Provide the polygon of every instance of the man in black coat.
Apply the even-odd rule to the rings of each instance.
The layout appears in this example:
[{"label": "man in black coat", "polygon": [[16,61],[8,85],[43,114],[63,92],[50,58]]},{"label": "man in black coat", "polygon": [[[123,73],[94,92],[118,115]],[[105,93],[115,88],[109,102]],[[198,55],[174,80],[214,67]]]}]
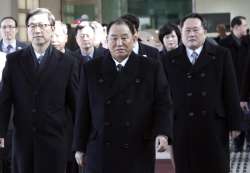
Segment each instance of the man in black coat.
[{"label": "man in black coat", "polygon": [[[15,18],[14,18],[10,16],[5,16],[7,17],[3,17],[0,22],[0,34],[2,37],[1,41],[0,42],[0,51],[1,51],[7,54],[11,53],[24,48],[28,46],[24,43],[16,39],[16,35],[18,31],[18,24]],[[2,160],[3,164],[3,169],[2,167],[3,173],[9,173],[11,172],[10,168],[11,162],[11,155],[12,135],[12,127],[13,129],[12,120],[9,125],[9,129],[7,133],[6,141],[6,145],[4,150],[0,150],[0,160]],[[2,57],[0,58],[6,58],[4,57],[6,56]],[[4,61],[6,60],[2,60],[0,61]]]},{"label": "man in black coat", "polygon": [[151,46],[149,46],[140,42],[139,35],[139,27],[140,23],[138,18],[134,15],[130,14],[126,14],[120,17],[129,21],[133,24],[135,36],[135,40],[133,49],[134,53],[141,55],[146,58],[148,57],[154,59],[158,59],[159,57],[159,51],[155,48]]},{"label": "man in black coat", "polygon": [[182,19],[182,37],[183,45],[167,54],[167,56],[162,57],[163,65],[168,78],[172,93],[174,106],[174,116],[173,145],[176,173],[229,173],[229,133],[231,137],[239,136],[240,120],[241,114],[239,102],[239,98],[236,79],[229,51],[221,47],[212,44],[206,41],[206,31],[203,18],[198,14],[192,14]]},{"label": "man in black coat", "polygon": [[79,93],[79,97],[77,109],[74,143],[75,154],[78,164],[83,165],[87,173],[154,173],[155,147],[155,136],[160,135],[157,139],[157,149],[164,150],[167,148],[168,138],[171,139],[171,117],[172,103],[170,98],[168,85],[160,62],[145,58],[139,56],[132,52],[134,40],[134,33],[132,24],[128,21],[123,19],[119,19],[110,23],[108,27],[108,43],[109,53],[103,57],[95,59],[83,65]]},{"label": "man in black coat", "polygon": [[[234,67],[236,73],[237,81],[238,86],[240,95],[240,104],[243,111],[249,112],[248,101],[249,101],[248,94],[244,91],[247,87],[249,80],[245,78],[249,75],[247,72],[247,68],[249,68],[250,58],[250,44],[249,40],[247,36],[247,22],[245,17],[241,16],[237,16],[232,19],[231,24],[232,31],[231,34],[221,41],[221,45],[229,49],[231,53],[233,61]],[[244,131],[234,140],[235,148],[234,147],[235,152],[239,152],[243,150],[244,143],[245,139],[246,138],[248,149],[250,149],[250,130],[248,130],[247,123],[250,123],[245,121],[242,124]]]},{"label": "man in black coat", "polygon": [[32,44],[29,47],[8,55],[6,65],[3,74],[0,92],[0,142],[2,147],[4,147],[5,137],[10,116],[11,104],[14,108],[13,152],[12,173],[61,173],[65,171],[67,154],[67,141],[65,141],[67,117],[68,115],[66,111],[69,109],[74,113],[76,92],[78,87],[78,75],[75,60],[65,55],[54,48],[50,45],[54,27],[55,19],[49,10],[43,8],[39,8],[29,12],[26,18],[27,32]]}]

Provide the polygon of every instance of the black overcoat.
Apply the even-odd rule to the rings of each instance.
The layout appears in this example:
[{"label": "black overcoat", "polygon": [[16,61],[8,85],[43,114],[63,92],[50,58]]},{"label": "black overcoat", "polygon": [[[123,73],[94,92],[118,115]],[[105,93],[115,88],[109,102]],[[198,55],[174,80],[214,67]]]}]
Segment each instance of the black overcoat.
[{"label": "black overcoat", "polygon": [[97,58],[85,64],[81,76],[78,106],[76,118],[74,149],[86,153],[86,172],[91,173],[137,173],[141,172],[146,173],[154,173],[154,167],[155,152],[154,141],[156,134],[167,135],[171,140],[171,113],[172,103],[170,98],[168,84],[165,77],[163,69],[160,63],[151,59],[144,58],[132,52],[122,72],[116,72],[115,63],[109,53],[106,57]]},{"label": "black overcoat", "polygon": [[212,45],[206,41],[195,65],[191,64],[186,54],[186,50],[183,45],[172,51],[162,58],[163,65],[170,85],[174,106],[174,120],[173,141],[174,155],[176,167],[176,173],[229,173],[229,130],[239,129],[239,124],[241,115],[239,103],[239,98],[236,79],[230,54],[227,50],[221,47]]},{"label": "black overcoat", "polygon": [[39,67],[35,65],[33,48],[30,45],[29,47],[8,55],[6,64],[3,75],[0,91],[0,136],[4,137],[6,132],[10,115],[11,105],[13,104],[14,108],[13,153],[13,173],[60,173],[64,172],[67,152],[67,143],[65,139],[67,118],[67,113],[68,107],[73,113],[75,106],[75,100],[78,84],[77,80],[78,76],[75,60],[65,55],[50,46],[45,55],[44,64]]}]

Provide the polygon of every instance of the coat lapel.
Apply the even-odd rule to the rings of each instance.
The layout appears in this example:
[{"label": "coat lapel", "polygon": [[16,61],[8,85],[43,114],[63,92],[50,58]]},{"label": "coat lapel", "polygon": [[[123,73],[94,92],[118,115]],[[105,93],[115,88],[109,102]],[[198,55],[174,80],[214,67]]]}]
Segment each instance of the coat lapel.
[{"label": "coat lapel", "polygon": [[204,46],[197,60],[197,61],[194,66],[194,69],[198,70],[209,64],[210,62],[216,58],[214,53],[215,49],[214,47],[213,49],[213,46],[207,42],[206,43],[205,41]]},{"label": "coat lapel", "polygon": [[51,53],[46,57],[46,61],[44,63],[42,68],[39,72],[38,76],[39,78],[39,82],[40,86],[44,84],[46,84],[46,80],[49,76],[53,75],[53,72],[57,69],[57,65],[59,61],[64,57],[60,56],[60,52],[58,52],[55,48],[51,47]]},{"label": "coat lapel", "polygon": [[34,85],[36,82],[36,69],[33,57],[32,51],[33,51],[31,46],[30,46],[25,49],[24,50],[21,55],[19,59],[20,65],[26,77],[31,85]]},{"label": "coat lapel", "polygon": [[138,68],[138,62],[140,57],[136,57],[136,55],[132,52],[123,70],[119,73],[117,72],[115,67],[115,63],[112,59],[111,56],[106,57],[108,58],[103,58],[105,59],[103,65],[103,73],[104,79],[106,82],[105,90],[106,98],[109,98],[115,95],[121,91],[121,90],[126,89],[129,84],[133,81],[135,80]]}]

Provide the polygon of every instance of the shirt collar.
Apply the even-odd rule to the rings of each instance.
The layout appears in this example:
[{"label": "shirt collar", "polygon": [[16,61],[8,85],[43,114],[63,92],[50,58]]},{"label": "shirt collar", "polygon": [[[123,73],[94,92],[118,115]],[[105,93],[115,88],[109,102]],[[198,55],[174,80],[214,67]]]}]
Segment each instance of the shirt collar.
[{"label": "shirt collar", "polygon": [[34,51],[37,59],[40,57],[45,55],[45,52],[43,53],[42,54],[35,51]]},{"label": "shirt collar", "polygon": [[90,52],[90,54],[86,54],[85,52],[81,51],[81,48],[80,51],[82,56],[90,56],[92,59],[94,55],[94,49],[93,47],[93,51]]},{"label": "shirt collar", "polygon": [[7,46],[10,45],[12,46],[12,49],[16,49],[16,40],[15,40],[10,43],[6,43],[3,39],[3,48],[7,50]]},{"label": "shirt collar", "polygon": [[128,60],[128,57],[126,58],[121,62],[118,62],[116,59],[112,58],[114,60],[116,67],[119,63],[120,64],[124,67],[126,64]]},{"label": "shirt collar", "polygon": [[186,47],[187,56],[189,57],[190,60],[190,58],[192,53],[195,51],[198,55],[199,56],[202,50],[203,46],[204,45],[201,46],[198,48],[194,50],[190,49]]},{"label": "shirt collar", "polygon": [[135,41],[133,49],[134,53],[139,54],[139,45],[138,41]]}]

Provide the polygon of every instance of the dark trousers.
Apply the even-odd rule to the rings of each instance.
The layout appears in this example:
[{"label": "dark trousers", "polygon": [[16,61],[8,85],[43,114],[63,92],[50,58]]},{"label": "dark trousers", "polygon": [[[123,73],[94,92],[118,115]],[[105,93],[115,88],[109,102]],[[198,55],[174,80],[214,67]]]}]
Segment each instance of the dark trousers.
[{"label": "dark trousers", "polygon": [[236,148],[242,149],[244,145],[245,140],[246,138],[247,143],[250,144],[250,130],[245,130],[247,131],[242,131],[240,135],[234,139],[234,143]]}]

